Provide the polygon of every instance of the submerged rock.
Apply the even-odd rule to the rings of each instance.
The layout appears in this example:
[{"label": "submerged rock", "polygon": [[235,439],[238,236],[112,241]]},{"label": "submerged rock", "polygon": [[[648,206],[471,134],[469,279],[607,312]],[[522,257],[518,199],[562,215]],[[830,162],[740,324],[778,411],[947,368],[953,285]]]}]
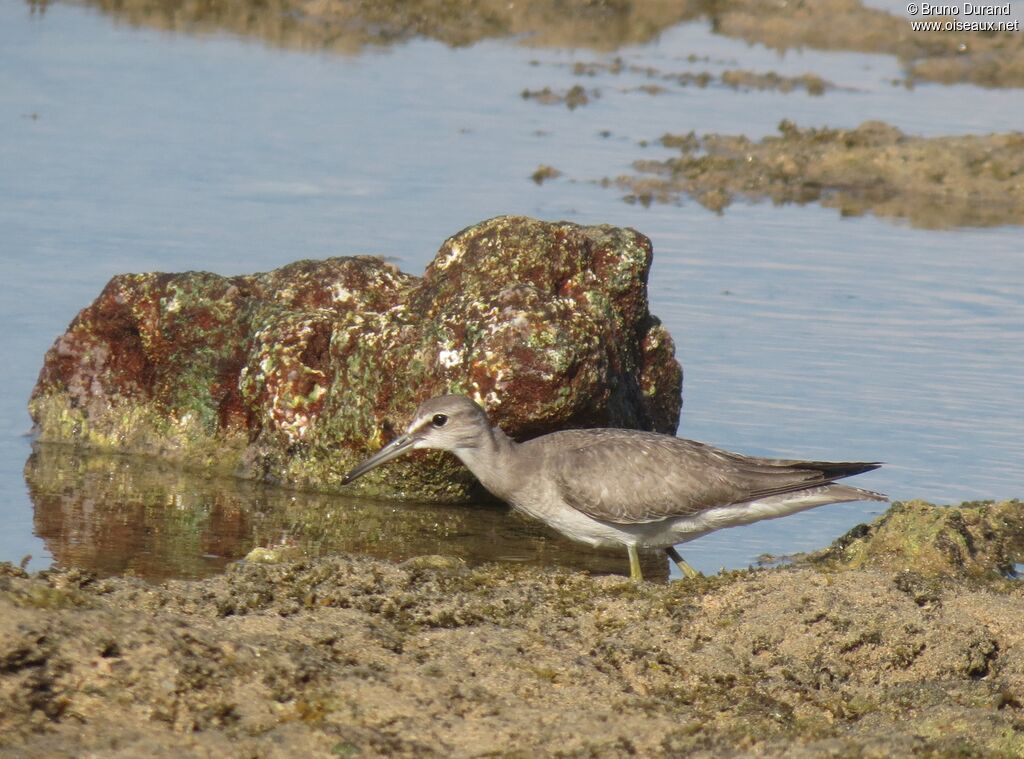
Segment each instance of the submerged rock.
[{"label": "submerged rock", "polygon": [[[469,228],[447,240],[421,279],[401,272],[378,258],[362,256],[297,262],[268,273],[231,277],[199,272],[116,275],[49,350],[29,405],[40,440],[78,443],[128,453],[158,455],[204,469],[313,489],[334,490],[350,466],[397,434],[420,401],[443,392],[466,393],[486,405],[493,421],[519,439],[566,427],[617,426],[674,432],[680,415],[682,375],[669,334],[648,310],[646,283],[652,255],[650,240],[634,230],[501,216]],[[454,459],[441,454],[422,454],[366,476],[357,483],[363,492],[458,501],[468,496],[474,481]]]}]

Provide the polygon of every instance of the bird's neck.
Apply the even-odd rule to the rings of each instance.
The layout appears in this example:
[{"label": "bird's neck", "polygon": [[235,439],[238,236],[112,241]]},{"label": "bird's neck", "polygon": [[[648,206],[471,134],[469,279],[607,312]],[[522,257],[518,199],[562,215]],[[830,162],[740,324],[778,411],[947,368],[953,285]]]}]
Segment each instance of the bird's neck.
[{"label": "bird's neck", "polygon": [[480,444],[472,448],[458,449],[454,451],[463,463],[489,492],[504,500],[508,500],[514,491],[517,480],[516,468],[518,443],[511,439],[499,427],[490,427],[488,435],[481,436]]}]

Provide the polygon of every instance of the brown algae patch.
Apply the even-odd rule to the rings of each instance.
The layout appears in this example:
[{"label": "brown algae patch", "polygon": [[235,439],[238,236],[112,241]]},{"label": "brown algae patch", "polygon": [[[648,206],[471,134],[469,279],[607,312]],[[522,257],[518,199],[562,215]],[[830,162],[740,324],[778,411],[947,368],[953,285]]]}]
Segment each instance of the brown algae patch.
[{"label": "brown algae patch", "polygon": [[784,76],[773,72],[753,72],[745,70],[730,70],[723,72],[721,78],[722,84],[738,90],[774,90],[785,93],[801,89],[805,90],[809,95],[822,95],[826,90],[835,87],[831,83],[817,75],[808,73],[795,77]]},{"label": "brown algae patch", "polygon": [[472,568],[446,557],[423,556],[398,564],[353,556],[273,564],[239,563],[215,579],[148,586],[131,579],[97,579],[79,571],[49,571],[30,577],[9,565],[0,572],[0,756],[108,751],[112,744],[128,755],[151,755],[187,749],[192,754],[415,756],[541,755],[594,756],[1019,756],[1024,750],[1024,643],[1024,585],[935,575],[927,587],[889,569],[802,566],[731,573],[687,582],[637,584],[618,578],[495,564]]},{"label": "brown algae patch", "polygon": [[779,133],[755,142],[747,137],[726,135],[666,134],[661,139],[662,146],[679,149],[679,156],[663,160],[643,160],[633,163],[637,173],[601,182],[628,190],[627,200],[645,202],[679,202],[684,194],[692,197],[710,209],[720,213],[738,197],[782,203],[821,203],[851,217],[867,214],[907,219],[914,226],[939,229],[960,226],[992,226],[1024,223],[1024,133],[925,138],[910,136],[883,122],[867,122],[854,129],[801,128],[787,120],[779,124]]},{"label": "brown algae patch", "polygon": [[540,164],[530,177],[536,184],[540,185],[549,180],[557,178],[562,175],[561,171],[551,166],[544,164]]},{"label": "brown algae patch", "polygon": [[[548,64],[557,67],[569,67],[575,76],[592,78],[604,74],[615,76],[627,74],[648,79],[646,83],[617,88],[619,93],[640,93],[652,96],[672,94],[674,87],[723,87],[743,92],[773,90],[784,94],[803,90],[809,95],[818,96],[837,88],[834,84],[811,72],[798,76],[785,76],[772,71],[760,72],[741,69],[729,69],[716,74],[708,71],[665,72],[655,67],[627,63],[623,58],[617,57],[609,61],[580,61],[570,64],[558,63]],[[579,84],[566,89],[559,90],[548,87],[536,90],[523,89],[520,97],[545,105],[564,105],[571,110],[587,104],[602,95],[603,89],[599,87],[585,88]],[[530,65],[539,66],[544,64],[541,60],[533,60]]]},{"label": "brown algae patch", "polygon": [[594,98],[600,96],[597,90],[588,91],[581,86],[576,85],[564,91],[556,91],[548,87],[532,91],[524,88],[520,96],[525,100],[531,100],[544,105],[564,104],[570,110],[574,110],[579,107],[587,104]]},{"label": "brown algae patch", "polygon": [[[573,74],[577,76],[595,77],[604,73],[615,76],[626,74],[641,76],[654,81],[650,84],[629,88],[624,91],[638,91],[650,94],[662,94],[672,91],[660,83],[685,87],[695,86],[701,88],[712,86],[722,86],[741,91],[754,91],[773,90],[783,93],[803,90],[812,95],[819,95],[836,88],[834,84],[813,73],[808,73],[798,76],[785,76],[772,71],[762,72],[740,69],[727,69],[718,74],[707,71],[664,71],[654,66],[631,64],[620,56],[608,61],[579,61],[569,65]],[[709,59],[689,55],[687,60],[692,63]],[[540,61],[533,61],[534,65],[540,65]],[[567,64],[553,64],[557,66],[564,66]]]}]

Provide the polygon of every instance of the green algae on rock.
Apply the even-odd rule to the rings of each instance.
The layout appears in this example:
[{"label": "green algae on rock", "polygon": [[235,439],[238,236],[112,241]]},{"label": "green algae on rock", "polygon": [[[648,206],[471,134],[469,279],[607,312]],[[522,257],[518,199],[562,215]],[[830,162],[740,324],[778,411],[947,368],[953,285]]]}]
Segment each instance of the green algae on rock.
[{"label": "green algae on rock", "polygon": [[964,503],[957,507],[936,506],[922,501],[896,503],[884,514],[869,525],[859,525],[838,540],[830,547],[809,557],[813,562],[849,568],[869,567],[889,571],[906,571],[922,576],[972,577],[982,579],[1014,575],[1013,565],[1024,560],[1024,502],[1012,500],[998,503]]},{"label": "green algae on rock", "polygon": [[[682,376],[671,337],[648,309],[647,280],[652,254],[651,241],[634,230],[501,216],[464,230],[446,241],[422,278],[403,273],[379,259],[365,256],[297,262],[268,273],[231,277],[196,272],[117,275],[49,349],[29,405],[39,439],[168,458],[201,469],[317,490],[337,490],[347,469],[394,435],[421,400],[445,392],[466,393],[487,406],[492,419],[513,436],[526,437],[566,427],[619,426],[673,433],[679,421]],[[465,500],[474,488],[471,476],[450,457],[426,453],[359,480],[359,492],[431,500]]]}]

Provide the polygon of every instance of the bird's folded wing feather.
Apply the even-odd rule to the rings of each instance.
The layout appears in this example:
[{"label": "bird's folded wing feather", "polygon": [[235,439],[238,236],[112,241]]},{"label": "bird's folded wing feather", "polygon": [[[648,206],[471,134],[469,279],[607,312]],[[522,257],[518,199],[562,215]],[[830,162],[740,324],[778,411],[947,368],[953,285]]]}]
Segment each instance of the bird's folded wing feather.
[{"label": "bird's folded wing feather", "polygon": [[593,518],[616,523],[640,523],[695,514],[710,508],[743,502],[770,495],[798,490],[831,481],[822,472],[800,466],[803,462],[746,457],[690,440],[628,430],[597,429],[563,431],[546,436],[547,445],[553,446],[545,458],[549,475],[567,504]]}]

